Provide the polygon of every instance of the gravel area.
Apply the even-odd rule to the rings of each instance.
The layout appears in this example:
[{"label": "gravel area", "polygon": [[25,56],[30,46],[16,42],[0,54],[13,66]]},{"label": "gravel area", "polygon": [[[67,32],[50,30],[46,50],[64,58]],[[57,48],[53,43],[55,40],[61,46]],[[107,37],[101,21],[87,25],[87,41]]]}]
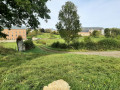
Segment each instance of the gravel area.
[{"label": "gravel area", "polygon": [[120,58],[120,51],[91,51],[87,52],[70,52],[68,53],[79,54],[90,55],[94,55],[107,56],[116,57]]}]

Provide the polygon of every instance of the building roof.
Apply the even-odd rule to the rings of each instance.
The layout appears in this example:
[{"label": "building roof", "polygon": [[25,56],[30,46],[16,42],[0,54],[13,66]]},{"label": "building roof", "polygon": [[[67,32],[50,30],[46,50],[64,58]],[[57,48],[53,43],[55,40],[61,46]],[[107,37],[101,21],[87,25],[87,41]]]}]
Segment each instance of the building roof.
[{"label": "building roof", "polygon": [[105,28],[101,27],[82,27],[82,31],[80,32],[89,32],[89,30],[101,30]]},{"label": "building roof", "polygon": [[[24,26],[20,27],[14,26],[10,29],[26,29],[28,28]],[[4,29],[9,29],[5,27]]]}]

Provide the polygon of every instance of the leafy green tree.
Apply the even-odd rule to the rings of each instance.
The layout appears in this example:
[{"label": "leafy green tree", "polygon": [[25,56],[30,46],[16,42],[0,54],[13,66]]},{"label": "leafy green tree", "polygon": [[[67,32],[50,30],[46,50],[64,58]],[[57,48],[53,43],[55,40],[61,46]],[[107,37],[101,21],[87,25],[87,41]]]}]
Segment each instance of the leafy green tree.
[{"label": "leafy green tree", "polygon": [[31,29],[27,29],[26,32],[27,35],[30,33]]},{"label": "leafy green tree", "polygon": [[119,34],[120,36],[120,29],[118,28],[113,28],[109,29],[111,30],[111,37],[116,38]]},{"label": "leafy green tree", "polygon": [[110,34],[110,30],[111,29],[107,28],[104,30],[105,36],[106,37],[110,37],[111,35]]},{"label": "leafy green tree", "polygon": [[28,37],[32,37],[31,38],[35,36],[37,36],[37,30],[35,30],[33,31],[28,33]]},{"label": "leafy green tree", "polygon": [[13,26],[16,26],[21,27],[23,24],[27,26],[28,27],[34,28],[32,29],[38,28],[39,23],[40,25],[39,18],[41,18],[46,20],[50,18],[51,17],[47,14],[50,13],[50,10],[47,8],[46,3],[48,0],[0,0],[0,36],[2,37],[6,37],[6,35],[2,33],[3,28],[6,27],[9,29]]},{"label": "leafy green tree", "polygon": [[45,33],[45,30],[43,28],[39,30],[42,31],[40,32]]},{"label": "leafy green tree", "polygon": [[95,30],[92,32],[92,36],[97,38],[98,37],[100,36],[100,31]]},{"label": "leafy green tree", "polygon": [[62,10],[60,10],[59,15],[59,21],[56,25],[56,27],[58,30],[60,34],[60,36],[67,42],[65,43],[69,44],[71,40],[72,42],[77,36],[78,38],[78,32],[82,31],[81,30],[81,24],[79,20],[79,17],[77,13],[77,8],[74,3],[73,3],[70,1],[69,1],[65,3],[66,4],[62,6]]},{"label": "leafy green tree", "polygon": [[53,31],[50,29],[45,29],[45,33],[51,33]]}]

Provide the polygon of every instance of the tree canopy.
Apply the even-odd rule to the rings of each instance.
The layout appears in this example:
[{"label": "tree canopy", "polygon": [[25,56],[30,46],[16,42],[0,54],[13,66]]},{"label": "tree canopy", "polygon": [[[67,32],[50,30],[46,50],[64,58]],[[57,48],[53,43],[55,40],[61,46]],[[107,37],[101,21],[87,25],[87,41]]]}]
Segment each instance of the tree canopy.
[{"label": "tree canopy", "polygon": [[74,3],[73,3],[70,1],[69,1],[65,3],[66,4],[62,6],[62,10],[60,10],[59,15],[59,21],[56,25],[56,27],[58,30],[62,38],[68,43],[73,40],[78,36],[78,32],[82,31],[81,30],[81,24],[79,20],[79,15],[77,13],[77,8]]},{"label": "tree canopy", "polygon": [[47,8],[46,3],[49,0],[0,0],[0,36],[5,37],[5,36],[2,32],[3,28],[6,27],[9,29],[13,26],[16,26],[21,27],[22,25],[26,25],[27,27],[34,28],[34,29],[37,28],[40,23],[39,20],[39,18],[46,19],[44,20],[50,19],[49,12],[50,14],[50,10]]}]

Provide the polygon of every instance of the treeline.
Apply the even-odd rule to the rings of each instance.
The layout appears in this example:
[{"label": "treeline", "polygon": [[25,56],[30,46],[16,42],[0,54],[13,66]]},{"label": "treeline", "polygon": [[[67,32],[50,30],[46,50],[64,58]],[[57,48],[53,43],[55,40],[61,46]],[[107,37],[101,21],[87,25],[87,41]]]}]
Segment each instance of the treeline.
[{"label": "treeline", "polygon": [[30,30],[32,29],[27,29],[27,32],[26,33],[28,37],[32,37],[43,34],[44,33],[48,33],[57,35],[60,34],[56,31],[54,31],[50,29],[45,29],[41,28],[43,29]]},{"label": "treeline", "polygon": [[120,39],[120,29],[118,28],[106,28],[104,32],[105,36],[105,37],[110,38],[108,37],[116,38]]}]

